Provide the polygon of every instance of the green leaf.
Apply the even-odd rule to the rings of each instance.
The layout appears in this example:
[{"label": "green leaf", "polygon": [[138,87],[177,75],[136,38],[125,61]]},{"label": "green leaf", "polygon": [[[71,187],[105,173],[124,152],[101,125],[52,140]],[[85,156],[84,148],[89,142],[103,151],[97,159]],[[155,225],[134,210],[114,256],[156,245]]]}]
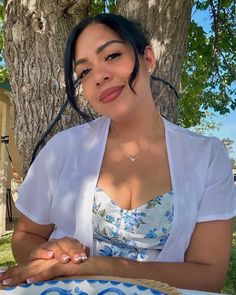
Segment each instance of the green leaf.
[{"label": "green leaf", "polygon": [[231,3],[235,2],[231,0],[221,0],[221,6],[227,8],[231,5]]}]

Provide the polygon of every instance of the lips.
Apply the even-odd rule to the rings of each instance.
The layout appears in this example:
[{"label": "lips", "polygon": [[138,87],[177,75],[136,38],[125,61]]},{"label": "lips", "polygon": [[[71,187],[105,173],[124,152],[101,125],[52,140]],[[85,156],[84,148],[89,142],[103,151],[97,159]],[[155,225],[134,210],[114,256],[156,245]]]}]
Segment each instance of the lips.
[{"label": "lips", "polygon": [[112,87],[107,89],[100,94],[99,98],[101,102],[106,103],[113,101],[120,95],[124,87],[125,86],[114,86],[116,87]]}]

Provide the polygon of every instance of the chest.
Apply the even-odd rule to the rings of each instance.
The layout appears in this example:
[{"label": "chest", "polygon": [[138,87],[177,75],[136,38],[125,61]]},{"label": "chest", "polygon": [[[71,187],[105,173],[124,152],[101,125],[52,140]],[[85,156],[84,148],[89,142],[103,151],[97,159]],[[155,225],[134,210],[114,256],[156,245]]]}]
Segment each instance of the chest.
[{"label": "chest", "polygon": [[111,198],[115,202],[122,208],[129,210],[137,207],[153,199],[154,196],[158,194],[163,194],[172,190],[172,189],[168,157],[165,144],[159,147],[153,146],[146,150],[141,151],[134,162],[129,159],[126,155],[119,151],[110,152],[108,147],[105,152],[98,180],[98,186],[104,190]]}]

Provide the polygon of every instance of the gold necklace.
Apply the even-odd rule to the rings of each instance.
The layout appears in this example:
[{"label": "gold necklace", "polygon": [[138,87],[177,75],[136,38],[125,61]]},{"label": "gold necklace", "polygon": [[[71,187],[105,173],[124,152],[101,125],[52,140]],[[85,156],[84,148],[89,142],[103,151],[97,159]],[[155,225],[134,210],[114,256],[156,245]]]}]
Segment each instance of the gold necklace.
[{"label": "gold necklace", "polygon": [[128,158],[131,162],[135,162],[138,154],[139,154],[141,150],[145,147],[146,143],[145,143],[141,146],[139,150],[136,154],[132,154],[128,152],[124,145],[120,140],[120,139],[113,126],[111,125],[110,124],[111,128],[111,129],[114,135],[116,140],[119,144],[123,151],[127,156]]}]

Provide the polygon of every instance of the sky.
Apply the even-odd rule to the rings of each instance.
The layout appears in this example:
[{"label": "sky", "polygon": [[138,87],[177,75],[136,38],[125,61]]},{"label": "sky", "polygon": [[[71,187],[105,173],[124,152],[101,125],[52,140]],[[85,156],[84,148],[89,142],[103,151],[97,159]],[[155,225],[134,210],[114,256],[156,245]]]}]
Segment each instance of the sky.
[{"label": "sky", "polygon": [[[214,121],[221,123],[221,126],[219,130],[212,131],[211,133],[212,135],[217,137],[220,139],[226,138],[228,137],[234,141],[233,148],[233,152],[231,156],[233,158],[236,160],[236,111],[232,111],[227,115],[221,116],[217,114],[215,114]],[[205,11],[198,12],[193,9],[192,18],[193,19],[199,24],[203,27],[205,32],[209,32],[210,30],[209,12]]]}]

